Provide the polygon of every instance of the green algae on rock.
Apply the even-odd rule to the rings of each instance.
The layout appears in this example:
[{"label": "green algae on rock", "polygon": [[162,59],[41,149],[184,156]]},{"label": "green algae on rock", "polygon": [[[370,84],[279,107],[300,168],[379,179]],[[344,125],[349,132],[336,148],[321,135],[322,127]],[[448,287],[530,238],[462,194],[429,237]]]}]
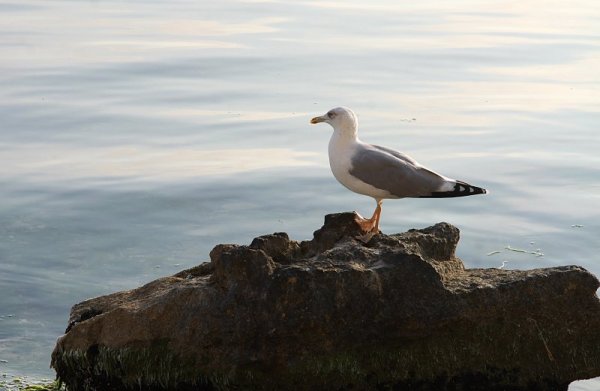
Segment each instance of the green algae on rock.
[{"label": "green algae on rock", "polygon": [[42,380],[36,380],[26,377],[16,377],[8,378],[7,375],[3,374],[0,380],[0,390],[7,391],[66,391],[65,387],[58,381]]},{"label": "green algae on rock", "polygon": [[566,390],[571,381],[600,375],[600,302],[594,293],[600,284],[594,276],[578,266],[569,266],[524,271],[499,269],[466,269],[454,252],[459,239],[458,229],[446,223],[393,235],[378,235],[366,244],[354,238],[360,233],[353,213],[330,215],[311,241],[295,242],[282,232],[257,238],[248,246],[219,244],[210,252],[211,261],[132,290],[88,300],[73,306],[66,334],[59,339],[51,359],[59,379],[71,390],[137,389],[154,390],[222,389],[307,390],[313,389],[506,390]]}]

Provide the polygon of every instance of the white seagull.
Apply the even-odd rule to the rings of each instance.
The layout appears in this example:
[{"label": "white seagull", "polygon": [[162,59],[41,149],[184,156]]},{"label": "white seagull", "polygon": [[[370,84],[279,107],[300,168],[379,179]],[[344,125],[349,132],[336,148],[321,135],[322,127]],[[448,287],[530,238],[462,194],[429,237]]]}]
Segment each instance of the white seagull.
[{"label": "white seagull", "polygon": [[344,107],[337,107],[329,111],[324,115],[312,118],[310,122],[314,124],[325,122],[331,125],[334,130],[330,140],[328,150],[330,166],[334,176],[345,187],[357,193],[373,197],[377,205],[372,217],[368,219],[361,218],[358,222],[365,234],[362,238],[368,240],[379,231],[379,224],[383,199],[396,199],[410,197],[433,198],[458,197],[488,193],[485,189],[441,175],[421,165],[408,155],[385,147],[364,143],[358,139],[358,121],[353,111]]}]

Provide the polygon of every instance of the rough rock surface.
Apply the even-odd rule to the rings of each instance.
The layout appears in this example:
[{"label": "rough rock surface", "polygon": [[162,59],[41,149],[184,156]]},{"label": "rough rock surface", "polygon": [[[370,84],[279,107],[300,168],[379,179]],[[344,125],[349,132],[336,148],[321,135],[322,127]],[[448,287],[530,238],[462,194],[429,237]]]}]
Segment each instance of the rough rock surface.
[{"label": "rough rock surface", "polygon": [[366,389],[431,390],[566,390],[572,380],[600,376],[600,303],[595,293],[600,284],[592,274],[577,266],[530,270],[466,269],[454,253],[459,239],[458,229],[446,223],[393,235],[377,235],[366,245],[354,239],[359,233],[352,212],[326,216],[324,225],[309,242],[295,242],[282,232],[258,237],[248,246],[218,245],[210,253],[210,262],[131,290],[88,300],[73,306],[66,334],[59,339],[52,355],[52,366],[70,390],[169,389],[361,390]]}]

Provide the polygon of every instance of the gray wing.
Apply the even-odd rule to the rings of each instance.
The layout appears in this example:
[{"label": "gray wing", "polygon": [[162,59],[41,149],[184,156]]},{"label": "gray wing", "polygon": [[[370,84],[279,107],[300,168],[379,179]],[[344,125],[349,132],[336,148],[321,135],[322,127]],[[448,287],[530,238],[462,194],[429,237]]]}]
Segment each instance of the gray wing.
[{"label": "gray wing", "polygon": [[450,185],[448,178],[442,176],[419,165],[415,160],[404,154],[387,148],[365,144],[359,146],[351,160],[352,164],[351,174],[362,181],[380,189],[384,189],[399,198],[408,197],[418,197],[427,196],[444,189],[444,185]]},{"label": "gray wing", "polygon": [[418,165],[417,161],[415,160],[411,157],[403,153],[386,147],[375,145],[368,145],[374,148],[388,153],[404,161],[414,165]]}]

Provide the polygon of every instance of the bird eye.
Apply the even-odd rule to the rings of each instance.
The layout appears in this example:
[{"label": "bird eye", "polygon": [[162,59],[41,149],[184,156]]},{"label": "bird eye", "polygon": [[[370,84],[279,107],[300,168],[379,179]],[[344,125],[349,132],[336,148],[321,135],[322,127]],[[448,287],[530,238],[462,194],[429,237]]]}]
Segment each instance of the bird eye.
[{"label": "bird eye", "polygon": [[327,115],[330,119],[334,117],[335,115],[335,113],[330,111],[330,112],[327,113]]}]

